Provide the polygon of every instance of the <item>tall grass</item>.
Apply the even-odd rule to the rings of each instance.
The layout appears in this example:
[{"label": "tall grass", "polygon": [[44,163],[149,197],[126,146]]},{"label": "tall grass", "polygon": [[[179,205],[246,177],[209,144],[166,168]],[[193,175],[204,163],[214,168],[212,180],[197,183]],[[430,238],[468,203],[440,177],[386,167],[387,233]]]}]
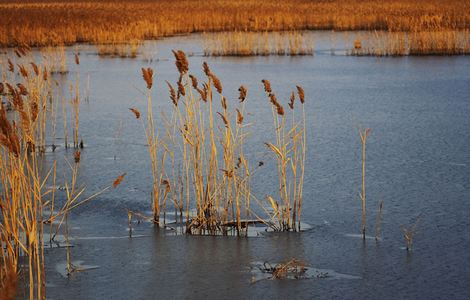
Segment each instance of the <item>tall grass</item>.
[{"label": "tall grass", "polygon": [[433,28],[435,29],[421,31],[415,30],[408,32],[376,31],[372,32],[362,33],[348,53],[352,55],[396,56],[419,55],[451,55],[470,54],[470,32],[467,30],[450,30],[443,28]]},{"label": "tall grass", "polygon": [[101,57],[108,57],[131,58],[136,58],[138,53],[139,42],[135,40],[131,40],[125,43],[119,43],[101,44],[97,46],[98,50],[98,55]]},{"label": "tall grass", "polygon": [[268,31],[324,29],[331,30],[362,30],[425,31],[436,27],[454,30],[469,29],[470,19],[470,3],[465,0],[434,0],[417,2],[412,0],[393,0],[385,2],[375,0],[361,1],[357,0],[309,1],[275,1],[237,0],[233,1],[221,0],[198,1],[186,0],[176,2],[168,0],[157,1],[135,0],[131,1],[123,0],[108,1],[76,0],[64,2],[45,0],[29,1],[1,1],[0,6],[0,46],[14,46],[24,43],[36,46],[73,44],[79,42],[106,43],[120,43],[132,40],[152,39],[177,34],[197,32],[242,31]]},{"label": "tall grass", "polygon": [[[272,150],[279,149],[282,159],[278,161],[280,194],[279,215],[272,216],[266,206],[253,195],[250,185],[250,178],[263,164],[251,168],[244,150],[248,125],[245,118],[247,114],[246,101],[248,92],[245,86],[239,87],[239,101],[230,101],[224,96],[222,83],[206,62],[202,65],[205,76],[203,83],[189,72],[189,64],[184,51],[173,51],[179,76],[175,84],[167,83],[173,110],[170,116],[164,117],[165,135],[161,136],[156,128],[152,110],[151,90],[153,85],[153,69],[141,69],[148,91],[147,119],[144,124],[148,144],[153,177],[152,190],[153,221],[162,227],[161,213],[164,227],[167,201],[171,198],[175,208],[175,216],[179,212],[186,234],[227,234],[246,235],[250,223],[263,223],[275,230],[300,230],[304,168],[306,152],[305,114],[303,107],[305,97],[302,87],[297,87],[301,110],[301,121],[296,120],[294,111],[295,95],[290,99],[289,106],[292,112],[292,118],[288,125],[279,102],[273,110],[275,132],[277,137],[276,143],[267,143]],[[268,213],[269,219],[259,217],[259,209]],[[138,120],[142,113],[131,107],[132,112]],[[252,206],[253,201],[261,206],[256,213]],[[279,225],[272,222],[273,218],[279,218]]]},{"label": "tall grass", "polygon": [[[305,112],[304,108],[305,96],[303,88],[297,85],[298,105],[296,105],[296,101],[295,93],[292,91],[288,105],[292,113],[291,122],[287,122],[285,109],[280,103],[274,93],[268,80],[263,80],[264,89],[270,102],[272,107],[273,123],[276,139],[274,143],[265,143],[268,149],[272,151],[276,158],[279,184],[278,188],[279,194],[276,196],[267,196],[273,212],[271,219],[277,219],[277,224],[271,225],[274,229],[279,231],[292,230],[296,231],[301,229],[301,214],[306,152]],[[301,105],[301,110],[300,121],[296,121],[295,108]]]},{"label": "tall grass", "polygon": [[[44,248],[44,224],[50,223],[51,242],[63,222],[67,223],[68,213],[74,208],[89,201],[111,186],[83,200],[79,198],[83,190],[75,194],[75,184],[80,158],[79,151],[75,152],[76,169],[72,176],[73,187],[70,191],[66,183],[67,197],[66,204],[57,212],[55,187],[56,179],[56,162],[51,169],[45,169],[42,156],[46,150],[46,142],[50,137],[46,129],[56,120],[58,100],[52,88],[55,84],[47,56],[42,63],[36,62],[26,45],[13,50],[17,57],[10,56],[1,68],[3,72],[0,84],[0,94],[6,103],[0,102],[0,273],[0,285],[1,297],[13,298],[19,281],[27,283],[27,294],[30,299],[45,299]],[[79,96],[79,80],[76,76],[77,83],[72,90]],[[53,231],[52,221],[61,220],[58,227]],[[78,129],[74,133],[74,142],[78,145]],[[77,128],[78,113],[75,112],[75,128]],[[52,181],[52,188],[46,188],[46,182]],[[43,211],[50,208],[50,213],[46,216]],[[79,65],[78,55],[75,63]],[[11,112],[7,112],[7,106]]]},{"label": "tall grass", "polygon": [[235,32],[228,32],[208,34],[204,35],[204,54],[207,56],[249,56],[288,55],[294,56],[297,55],[313,55],[313,41],[310,36],[299,32],[255,32],[237,31]]}]

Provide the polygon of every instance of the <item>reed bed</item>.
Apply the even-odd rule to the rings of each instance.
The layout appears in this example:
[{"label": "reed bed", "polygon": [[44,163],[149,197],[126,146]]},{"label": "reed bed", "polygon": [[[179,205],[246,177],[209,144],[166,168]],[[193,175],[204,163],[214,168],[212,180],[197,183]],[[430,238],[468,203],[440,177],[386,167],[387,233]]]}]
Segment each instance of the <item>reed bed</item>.
[{"label": "reed bed", "polygon": [[[262,163],[251,168],[244,151],[244,147],[250,123],[245,119],[247,110],[245,106],[248,92],[245,86],[239,86],[239,101],[230,101],[223,96],[223,87],[221,82],[206,62],[202,65],[205,76],[203,83],[189,72],[189,65],[185,53],[181,51],[174,51],[179,76],[175,84],[167,83],[173,110],[171,115],[164,120],[166,127],[163,135],[156,130],[153,116],[151,91],[153,84],[153,70],[142,68],[142,75],[147,87],[147,120],[141,119],[146,132],[153,177],[152,192],[153,222],[163,227],[166,223],[165,214],[168,199],[173,201],[176,219],[179,212],[180,220],[184,220],[184,232],[188,234],[217,235],[247,235],[249,224],[261,223],[277,231],[300,230],[300,220],[305,157],[306,151],[305,115],[303,108],[305,97],[302,87],[298,87],[299,106],[302,106],[301,121],[296,121],[294,113],[295,96],[293,93],[288,106],[292,109],[292,123],[286,124],[286,117],[278,116],[281,104],[273,109],[274,123],[277,140],[274,144],[268,143],[270,151],[280,149],[282,160],[277,159],[279,165],[280,198],[282,202],[278,203],[274,214],[270,209],[273,198],[269,197],[266,202],[260,200],[252,193],[250,185],[251,175],[262,167]],[[140,119],[141,112],[134,108],[129,108],[136,119]],[[258,204],[258,210],[252,208],[253,203]],[[265,211],[266,217],[260,216],[260,211]]]},{"label": "reed bed", "polygon": [[204,35],[204,55],[209,56],[257,56],[280,55],[313,55],[314,47],[312,37],[306,34],[297,32],[248,32],[237,31],[235,32],[228,32],[209,34]]},{"label": "reed bed", "polygon": [[185,0],[176,2],[167,0],[158,1],[136,0],[93,1],[89,0],[75,0],[64,2],[45,0],[10,1],[2,0],[0,4],[0,46],[17,46],[23,43],[33,46],[66,45],[83,42],[100,43],[119,43],[135,40],[153,39],[166,36],[196,32],[241,31],[258,31],[311,30],[317,29],[332,30],[378,30],[411,32],[415,31],[422,32],[438,28],[444,30],[463,30],[470,28],[470,3],[465,0],[434,0],[417,2],[412,0],[393,0],[385,2],[375,0],[361,1],[357,0],[309,1],[303,0],[273,1],[239,0],[233,1],[221,0],[201,1]]},{"label": "reed bed", "polygon": [[[51,133],[55,135],[55,125],[59,100],[55,86],[59,84],[53,77],[54,71],[48,56],[51,51],[46,49],[41,61],[36,61],[28,46],[24,45],[13,50],[13,54],[1,61],[0,67],[2,74],[0,85],[0,175],[0,297],[13,298],[21,283],[26,295],[31,299],[45,299],[44,249],[46,242],[44,238],[45,223],[50,225],[51,244],[64,221],[68,238],[68,214],[74,208],[87,202],[112,187],[116,187],[123,179],[123,174],[110,186],[82,200],[84,188],[75,187],[80,159],[80,150],[74,153],[75,166],[71,166],[72,172],[72,180],[70,185],[66,183],[66,197],[64,206],[58,208],[56,202],[56,162],[51,169],[46,169],[41,156],[45,153]],[[79,87],[79,76],[77,71],[75,78],[75,84],[71,84],[73,120],[73,138],[76,149],[82,144],[78,139],[80,94]],[[70,253],[67,252],[69,271],[73,270],[70,260]],[[78,68],[80,60],[77,54],[74,61]],[[53,223],[56,219],[60,221],[55,229]],[[50,211],[49,215],[44,214],[45,209]],[[67,119],[64,115],[64,124],[67,125]],[[52,184],[51,188],[46,188],[46,184]],[[67,102],[63,101],[65,110]]]},{"label": "reed bed", "polygon": [[379,31],[363,33],[353,42],[352,49],[348,51],[350,55],[363,56],[397,56],[420,55],[457,55],[470,54],[470,31],[466,30],[455,30],[435,29],[431,31],[392,32],[390,31]]},{"label": "reed bed", "polygon": [[[0,234],[1,254],[0,267],[0,290],[10,291],[11,296],[15,294],[19,274],[24,271],[24,277],[29,284],[26,291],[30,299],[43,298],[45,294],[44,268],[43,221],[43,208],[51,203],[50,191],[45,188],[45,183],[51,175],[52,170],[43,175],[42,168],[37,156],[45,152],[47,109],[50,85],[46,84],[51,75],[46,69],[31,60],[28,47],[23,47],[15,50],[16,58],[7,59],[7,71],[2,75],[5,81],[0,84],[0,92],[6,99],[8,105],[13,112],[8,115],[6,105],[0,103],[0,183],[1,187],[0,202],[1,213]],[[27,268],[20,268],[19,261],[24,255]]]},{"label": "reed bed", "polygon": [[140,44],[137,40],[131,40],[130,42],[124,43],[101,44],[97,46],[98,50],[98,55],[101,57],[107,57],[130,58],[135,58],[137,57]]}]

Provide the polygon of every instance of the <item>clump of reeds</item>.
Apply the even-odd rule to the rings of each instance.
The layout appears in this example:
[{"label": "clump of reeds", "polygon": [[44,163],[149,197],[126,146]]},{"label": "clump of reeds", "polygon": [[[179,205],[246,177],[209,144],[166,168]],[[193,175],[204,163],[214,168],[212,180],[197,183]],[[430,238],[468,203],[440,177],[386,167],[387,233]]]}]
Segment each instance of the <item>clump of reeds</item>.
[{"label": "clump of reeds", "polygon": [[406,32],[382,31],[376,31],[361,34],[362,40],[357,39],[354,43],[353,47],[349,52],[350,55],[363,56],[396,56],[419,55],[458,55],[470,53],[470,43],[468,30],[448,30],[444,28],[435,28],[423,31],[417,29]]},{"label": "clump of reeds", "polygon": [[36,156],[29,154],[29,147],[26,139],[29,135],[23,130],[28,129],[22,126],[18,127],[7,119],[5,109],[1,103],[0,116],[0,183],[2,187],[2,194],[0,198],[1,215],[0,240],[2,246],[0,266],[0,290],[14,293],[13,288],[16,281],[16,274],[19,269],[19,260],[22,255],[26,256],[26,277],[29,282],[29,299],[40,298],[44,297],[44,285],[43,274],[44,254],[42,248],[42,237],[43,227],[41,222],[44,199],[43,183],[45,179],[41,177]]},{"label": "clump of reeds", "polygon": [[101,57],[108,57],[115,58],[113,57],[122,58],[137,58],[140,42],[136,40],[131,40],[123,43],[112,43],[102,44],[97,46],[98,50],[98,55]]},{"label": "clump of reeds", "polygon": [[[251,173],[263,166],[261,161],[255,169],[250,169],[244,150],[247,125],[245,107],[248,92],[245,86],[240,86],[238,101],[230,101],[224,96],[222,83],[206,62],[202,63],[205,77],[204,83],[189,72],[189,63],[184,51],[173,51],[179,76],[175,84],[167,83],[173,110],[171,117],[164,117],[165,135],[161,138],[154,125],[150,92],[153,85],[153,70],[149,68],[141,70],[148,92],[147,120],[145,126],[153,177],[152,189],[153,221],[161,226],[160,217],[163,213],[163,226],[165,226],[166,204],[170,198],[175,206],[175,215],[179,212],[181,220],[185,219],[185,232],[189,234],[246,234],[249,224],[261,222],[277,230],[300,230],[304,169],[306,153],[305,113],[304,108],[305,96],[303,88],[297,85],[297,98],[294,91],[288,104],[292,113],[292,120],[287,124],[284,108],[272,92],[268,81],[264,81],[273,109],[274,124],[276,135],[276,143],[265,143],[277,156],[279,176],[280,203],[269,197],[276,210],[267,221],[252,212],[251,200],[255,200],[268,212],[264,205],[258,201],[251,192],[250,183]],[[295,118],[295,109],[301,107],[301,122]],[[138,120],[142,115],[136,108],[129,108]],[[177,167],[175,157],[181,157],[181,162]],[[253,214],[257,219],[250,219]],[[219,99],[219,104],[214,100]],[[272,222],[277,219],[278,223]]]},{"label": "clump of reeds", "polygon": [[[30,47],[22,46],[14,50],[16,57],[7,58],[6,71],[0,85],[0,93],[11,111],[7,116],[7,109],[1,101],[0,108],[0,184],[2,191],[0,198],[0,243],[2,247],[0,254],[0,284],[1,296],[14,294],[17,281],[24,278],[28,283],[28,297],[32,299],[45,297],[43,225],[59,218],[66,216],[71,209],[90,200],[90,197],[78,202],[78,196],[69,197],[66,206],[55,214],[55,200],[56,164],[50,169],[46,171],[38,156],[44,154],[48,135],[46,124],[51,121],[54,129],[57,101],[52,90],[51,69],[46,58],[42,64],[36,62],[34,56],[30,54]],[[45,189],[46,181],[53,180],[53,188]],[[78,150],[74,156],[77,165],[81,162]],[[43,211],[47,206],[51,212],[48,217],[44,216]],[[79,65],[79,57],[75,56],[75,62]],[[17,278],[17,274],[24,274],[23,278]],[[49,112],[53,115],[50,121]]]},{"label": "clump of reeds", "polygon": [[204,54],[207,56],[257,56],[280,55],[313,55],[313,42],[311,36],[304,33],[296,32],[266,32],[262,33],[252,32],[239,31],[235,32],[229,32],[209,34],[204,35]]},{"label": "clump of reeds", "polygon": [[[262,82],[266,93],[272,108],[273,122],[276,138],[274,143],[265,143],[268,148],[275,156],[277,164],[278,177],[279,183],[278,187],[279,195],[275,196],[268,195],[267,197],[272,210],[271,219],[271,226],[274,230],[285,231],[291,230],[298,231],[301,229],[301,215],[303,195],[303,184],[305,167],[306,151],[306,137],[305,114],[304,104],[305,102],[305,94],[302,87],[297,86],[297,92],[298,100],[296,105],[296,97],[294,92],[292,92],[288,103],[291,113],[291,122],[287,121],[286,111],[275,95],[268,80],[263,80]],[[297,107],[301,107],[300,120],[297,120],[295,112]]]},{"label": "clump of reeds", "polygon": [[413,247],[414,238],[417,232],[418,226],[420,222],[421,219],[418,217],[415,222],[409,225],[402,225],[400,226],[403,232],[403,236],[405,240],[406,248],[407,251],[411,251]]}]

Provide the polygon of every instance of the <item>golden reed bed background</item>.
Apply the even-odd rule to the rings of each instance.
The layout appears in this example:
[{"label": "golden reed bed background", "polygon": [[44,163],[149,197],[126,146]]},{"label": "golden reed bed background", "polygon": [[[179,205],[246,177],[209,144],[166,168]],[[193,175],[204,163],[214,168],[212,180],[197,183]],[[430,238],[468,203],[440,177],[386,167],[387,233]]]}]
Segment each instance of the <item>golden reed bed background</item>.
[{"label": "golden reed bed background", "polygon": [[0,46],[14,46],[25,43],[32,46],[61,45],[69,45],[77,42],[110,43],[157,38],[171,35],[196,32],[237,31],[270,31],[315,29],[412,31],[468,30],[470,26],[470,1],[465,0],[423,1],[417,0],[366,1],[350,0],[315,1],[291,0],[281,1],[267,0],[263,1],[247,0],[226,1],[222,0],[194,1],[189,0],[175,1],[164,0],[158,1],[133,0],[95,1],[86,0],[58,1],[8,1],[0,0]]}]

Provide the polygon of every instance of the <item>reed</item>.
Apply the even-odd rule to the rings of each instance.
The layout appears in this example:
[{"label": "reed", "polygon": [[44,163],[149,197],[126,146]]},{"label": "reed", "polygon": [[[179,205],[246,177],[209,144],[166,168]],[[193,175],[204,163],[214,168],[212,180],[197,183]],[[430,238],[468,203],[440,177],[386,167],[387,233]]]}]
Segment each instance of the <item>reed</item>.
[{"label": "reed", "polygon": [[[54,129],[58,102],[52,85],[51,70],[47,58],[43,58],[42,64],[35,61],[28,46],[22,46],[13,50],[17,57],[8,57],[6,64],[6,72],[3,74],[0,93],[11,111],[7,116],[7,108],[1,101],[0,108],[0,206],[1,210],[0,223],[0,288],[2,295],[14,295],[18,281],[26,281],[28,289],[27,294],[30,299],[45,299],[44,262],[44,224],[50,223],[51,243],[53,239],[52,221],[59,218],[66,223],[70,210],[88,201],[99,193],[80,201],[70,196],[75,194],[67,190],[68,199],[65,207],[54,213],[56,194],[54,188],[56,181],[56,162],[50,170],[46,170],[39,157],[44,154],[48,137],[47,124],[51,122]],[[80,152],[76,151],[74,156],[77,166],[80,161]],[[46,217],[43,212],[46,207],[52,212]],[[53,188],[44,188],[51,179],[53,184]],[[75,186],[76,172],[72,179]],[[76,55],[75,62],[79,64],[79,59]],[[78,95],[78,83],[75,88]],[[26,264],[20,263],[20,257]],[[8,294],[2,292],[7,290]]]},{"label": "reed", "polygon": [[[244,151],[244,146],[247,135],[246,128],[251,124],[246,122],[246,101],[248,92],[245,86],[240,86],[238,101],[230,101],[224,96],[222,83],[206,62],[202,63],[206,81],[201,84],[199,79],[189,73],[189,64],[184,51],[173,51],[175,58],[175,64],[179,74],[175,84],[167,83],[173,110],[170,117],[163,115],[163,122],[165,126],[165,135],[160,138],[154,124],[150,91],[153,85],[153,69],[142,69],[143,78],[147,86],[147,119],[144,125],[148,144],[153,177],[152,190],[153,222],[161,226],[160,215],[163,214],[163,226],[165,226],[166,201],[171,198],[175,209],[175,219],[179,211],[181,221],[185,219],[184,230],[187,234],[234,235],[247,235],[249,223],[261,223],[280,231],[301,229],[301,219],[303,184],[305,169],[306,149],[305,112],[304,108],[305,96],[303,88],[297,85],[297,98],[293,91],[289,104],[292,115],[288,125],[284,109],[275,98],[268,81],[264,81],[266,90],[273,106],[274,125],[276,136],[276,143],[265,143],[277,155],[279,178],[280,203],[269,197],[275,210],[274,215],[251,193],[250,178],[264,163],[260,162],[256,168],[251,168]],[[252,206],[253,201],[260,205],[261,210],[268,214],[271,220],[265,220],[257,214]],[[140,120],[141,112],[134,108],[129,108],[135,118]],[[296,119],[296,108],[301,111],[300,120]],[[275,217],[280,221],[276,224],[272,222]],[[298,96],[299,105],[295,105]],[[215,101],[218,97],[220,105]]]},{"label": "reed", "polygon": [[75,84],[70,87],[72,98],[71,103],[73,119],[73,144],[75,149],[79,148],[83,148],[83,143],[79,139],[79,127],[80,105],[81,100],[80,93],[80,75],[78,67],[80,63],[80,60],[78,54],[75,54],[75,63],[77,67]]},{"label": "reed", "polygon": [[364,56],[397,56],[420,55],[461,55],[470,53],[470,32],[467,30],[451,30],[443,28],[436,28],[423,31],[419,30],[415,30],[408,32],[377,31],[362,34],[355,42],[352,49],[347,52],[351,55]]},{"label": "reed", "polygon": [[136,40],[131,40],[124,43],[117,43],[101,44],[97,46],[98,50],[98,55],[101,57],[108,57],[131,58],[137,58],[138,52],[140,46],[140,42]]},{"label": "reed", "polygon": [[383,212],[383,201],[382,199],[379,203],[379,207],[376,218],[375,231],[375,240],[377,241],[380,239],[382,226]]},{"label": "reed", "polygon": [[411,251],[413,247],[414,238],[416,234],[418,231],[418,226],[422,218],[418,217],[415,222],[414,222],[409,225],[401,225],[400,228],[402,229],[407,251]]},{"label": "reed", "polygon": [[[305,98],[303,87],[297,86],[298,102],[300,105],[295,105],[296,101],[295,93],[292,92],[288,104],[292,114],[291,118],[291,122],[287,122],[285,109],[280,103],[272,90],[271,83],[267,80],[262,80],[263,86],[272,108],[273,122],[273,126],[275,130],[275,143],[265,143],[268,149],[275,155],[277,166],[279,185],[278,187],[279,193],[277,197],[267,196],[273,212],[270,220],[277,219],[277,224],[273,223],[271,227],[277,231],[301,231],[301,214],[303,189],[304,171],[306,156],[306,139],[305,112],[304,108]],[[296,119],[295,109],[297,106],[301,107],[300,121]]]},{"label": "reed", "polygon": [[361,206],[361,231],[364,241],[366,238],[366,145],[368,136],[369,136],[372,129],[368,128],[363,130],[359,130],[360,137],[361,141],[361,179],[361,190],[360,194]]},{"label": "reed", "polygon": [[1,1],[0,6],[0,46],[16,46],[22,43],[36,46],[73,44],[79,42],[104,43],[116,43],[134,40],[153,39],[171,35],[198,32],[243,31],[270,31],[322,29],[331,30],[376,30],[411,31],[418,27],[420,32],[436,27],[455,30],[469,29],[470,19],[470,4],[465,0],[431,0],[424,3],[411,0],[393,0],[385,2],[373,0],[363,1],[356,0],[310,1],[280,1],[269,0],[261,2],[253,0],[242,1],[210,0],[203,3],[190,0],[177,1],[163,0],[158,2],[142,0],[129,1],[123,0],[106,1],[76,0],[65,2],[56,2],[48,0],[30,1]]},{"label": "reed", "polygon": [[257,56],[280,55],[288,55],[292,56],[301,55],[313,55],[313,40],[309,34],[297,32],[258,32],[237,31],[233,32],[229,32],[206,34],[204,36],[204,54],[207,56]]},{"label": "reed", "polygon": [[[25,275],[29,283],[28,295],[30,299],[44,297],[44,290],[43,267],[44,263],[43,240],[42,209],[45,202],[46,194],[44,184],[51,172],[43,179],[40,175],[40,167],[35,155],[30,155],[30,147],[28,143],[30,136],[28,131],[29,127],[15,126],[7,119],[5,110],[2,103],[0,111],[0,164],[2,172],[0,174],[0,183],[2,187],[2,193],[0,197],[1,216],[0,239],[2,245],[0,267],[0,290],[9,290],[13,293],[11,285],[15,285],[17,273],[19,269],[19,260],[21,256],[26,256],[26,270]],[[24,122],[28,116],[24,116]]]}]

